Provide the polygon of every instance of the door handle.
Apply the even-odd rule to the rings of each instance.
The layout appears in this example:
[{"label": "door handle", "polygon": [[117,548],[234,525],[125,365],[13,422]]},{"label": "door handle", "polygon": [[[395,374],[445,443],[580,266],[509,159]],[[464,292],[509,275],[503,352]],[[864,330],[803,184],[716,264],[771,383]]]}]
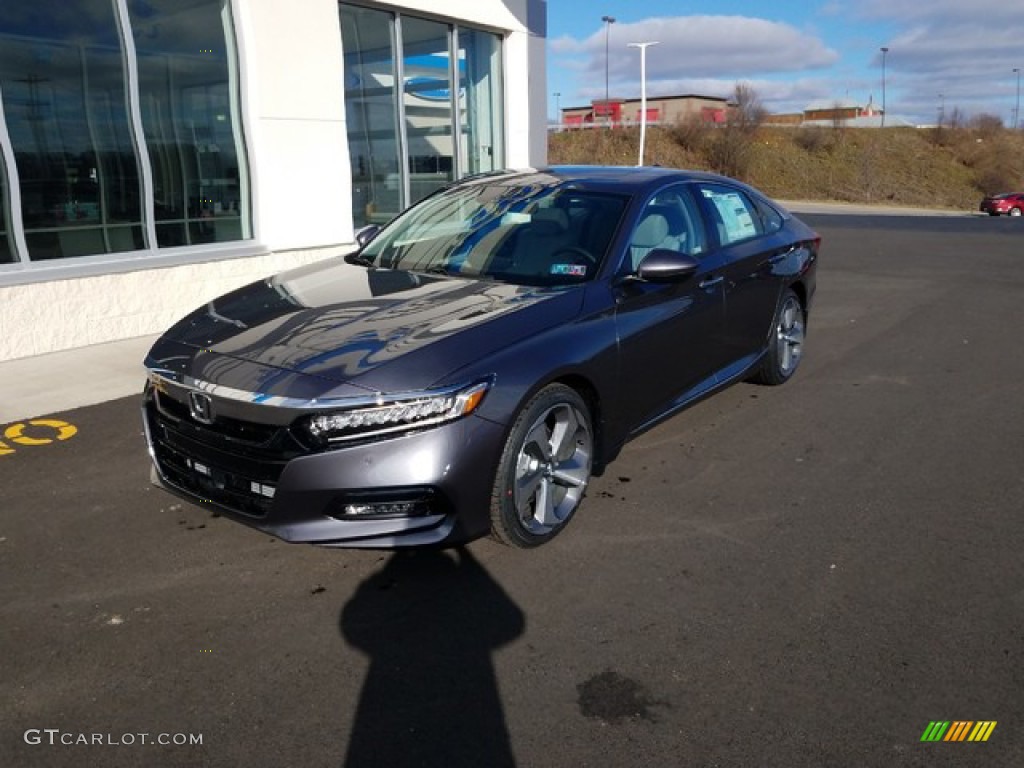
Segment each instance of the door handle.
[{"label": "door handle", "polygon": [[702,289],[710,288],[716,286],[722,282],[724,278],[721,276],[717,276],[715,277],[709,277],[704,279],[698,283],[698,287]]}]

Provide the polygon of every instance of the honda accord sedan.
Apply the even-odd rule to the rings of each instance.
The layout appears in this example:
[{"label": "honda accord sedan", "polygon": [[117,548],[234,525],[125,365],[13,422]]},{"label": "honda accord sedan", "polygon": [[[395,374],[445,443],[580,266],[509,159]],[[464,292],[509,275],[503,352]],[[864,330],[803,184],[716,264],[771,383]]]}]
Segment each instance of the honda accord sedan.
[{"label": "honda accord sedan", "polygon": [[536,547],[560,533],[578,511],[591,482],[632,438],[697,401],[738,381],[783,384],[795,374],[802,358],[820,240],[814,231],[754,189],[726,177],[658,168],[554,167],[484,175],[455,183],[410,208],[382,229],[361,231],[359,249],[347,256],[279,274],[213,300],[170,328],[148,353],[143,412],[154,481],[182,498],[283,539],[329,546],[386,548],[449,545],[488,535],[516,547]]}]

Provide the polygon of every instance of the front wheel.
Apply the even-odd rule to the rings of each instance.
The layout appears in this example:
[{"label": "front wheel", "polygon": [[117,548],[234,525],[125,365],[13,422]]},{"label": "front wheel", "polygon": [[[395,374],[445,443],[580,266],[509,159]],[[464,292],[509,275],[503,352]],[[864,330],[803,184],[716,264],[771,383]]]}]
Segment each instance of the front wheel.
[{"label": "front wheel", "polygon": [[1013,207],[1009,212],[1010,217],[1020,217],[1022,214],[1022,209],[1017,207]]},{"label": "front wheel", "polygon": [[564,529],[582,501],[591,475],[593,451],[593,433],[588,406],[576,391],[562,384],[552,384],[539,391],[520,411],[505,444],[496,474],[491,503],[492,537],[507,545],[524,548],[535,547],[548,541]]},{"label": "front wheel", "polygon": [[799,298],[793,290],[787,288],[774,318],[767,351],[758,370],[752,380],[757,383],[769,385],[780,385],[789,380],[795,372],[801,360],[806,331],[806,316]]}]

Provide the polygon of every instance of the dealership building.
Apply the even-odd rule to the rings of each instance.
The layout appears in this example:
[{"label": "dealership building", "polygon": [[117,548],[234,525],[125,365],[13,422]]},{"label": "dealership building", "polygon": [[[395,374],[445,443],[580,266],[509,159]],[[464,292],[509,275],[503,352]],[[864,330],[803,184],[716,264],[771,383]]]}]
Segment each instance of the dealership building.
[{"label": "dealership building", "polygon": [[352,249],[357,228],[383,221],[453,179],[499,168],[541,165],[546,158],[545,71],[545,0],[408,0],[385,3],[311,0],[11,0],[0,15],[0,361],[160,332],[190,310],[224,292],[286,268],[336,256]]}]

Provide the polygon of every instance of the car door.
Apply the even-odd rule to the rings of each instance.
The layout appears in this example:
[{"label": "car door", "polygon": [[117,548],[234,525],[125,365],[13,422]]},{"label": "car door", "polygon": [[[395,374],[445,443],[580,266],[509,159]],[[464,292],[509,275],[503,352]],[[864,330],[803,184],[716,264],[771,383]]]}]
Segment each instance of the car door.
[{"label": "car door", "polygon": [[[686,184],[677,184],[657,192],[643,206],[630,236],[615,286],[615,311],[619,350],[621,402],[615,408],[624,416],[626,431],[632,433],[712,386],[722,359],[720,348],[724,333],[724,299],[717,255],[709,250],[706,231],[695,200]],[[676,250],[699,260],[698,272],[682,280],[668,283],[645,282],[636,278],[636,270],[647,254],[656,249]]]},{"label": "car door", "polygon": [[718,244],[719,274],[723,279],[722,283],[726,323],[722,349],[723,355],[722,378],[731,378],[747,369],[765,347],[782,285],[773,268],[775,262],[786,255],[790,243],[781,231],[782,217],[768,206],[737,187],[722,183],[703,182],[698,184],[699,198]]}]

